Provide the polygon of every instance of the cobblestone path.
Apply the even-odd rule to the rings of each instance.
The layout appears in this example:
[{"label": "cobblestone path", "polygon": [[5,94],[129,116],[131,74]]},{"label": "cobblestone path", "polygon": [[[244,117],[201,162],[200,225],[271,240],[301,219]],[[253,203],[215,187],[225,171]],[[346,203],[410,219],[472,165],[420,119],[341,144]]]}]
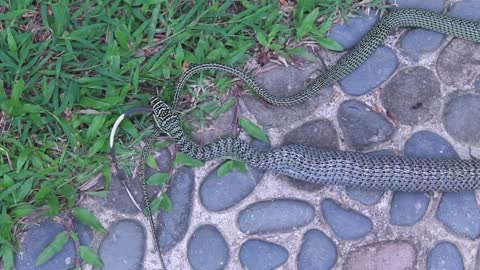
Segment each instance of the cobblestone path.
[{"label": "cobblestone path", "polygon": [[[480,269],[480,211],[477,192],[443,193],[426,193],[378,192],[308,184],[251,168],[245,173],[236,171],[221,179],[215,176],[219,161],[209,163],[199,169],[182,168],[174,175],[169,193],[173,203],[173,211],[158,215],[160,242],[169,269],[343,269],[347,270],[390,269]],[[422,29],[403,30],[395,32],[358,70],[305,104],[287,108],[272,107],[251,96],[242,97],[242,113],[267,130],[273,146],[295,143],[325,148],[361,151],[379,155],[404,155],[447,159],[480,157],[480,45]],[[81,242],[98,249],[107,269],[158,269],[158,263],[145,220],[133,206],[118,181],[114,181],[108,199],[85,199],[82,204],[99,215],[109,232],[105,236],[95,234],[77,223]],[[317,62],[304,62],[298,67],[275,66],[258,73],[257,80],[276,95],[290,94],[304,87],[306,79],[313,73],[335,63],[341,54],[316,49]],[[26,231],[23,241],[24,250],[16,259],[16,269],[66,269],[72,266],[74,255],[72,242],[53,259],[40,267],[33,268],[35,257],[63,227],[55,222],[47,221]],[[480,20],[480,1],[396,0],[399,7],[420,7],[471,20]],[[346,48],[351,48],[378,19],[374,14],[364,17],[353,18],[348,25],[337,25],[330,35]],[[197,134],[196,141],[205,142],[229,131],[233,113],[228,113],[214,124],[214,128]],[[170,164],[170,153],[163,151],[156,154],[161,169],[166,170]],[[132,184],[137,196],[141,202],[140,185]]]}]

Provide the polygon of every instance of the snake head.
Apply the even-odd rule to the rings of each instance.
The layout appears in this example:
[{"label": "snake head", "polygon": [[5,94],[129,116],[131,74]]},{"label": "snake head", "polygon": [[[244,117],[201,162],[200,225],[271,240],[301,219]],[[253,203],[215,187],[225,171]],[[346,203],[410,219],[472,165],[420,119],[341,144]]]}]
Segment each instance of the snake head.
[{"label": "snake head", "polygon": [[150,101],[150,104],[153,110],[154,119],[158,127],[163,131],[169,134],[174,130],[174,128],[179,126],[179,118],[177,114],[163,101],[159,97],[153,96]]}]

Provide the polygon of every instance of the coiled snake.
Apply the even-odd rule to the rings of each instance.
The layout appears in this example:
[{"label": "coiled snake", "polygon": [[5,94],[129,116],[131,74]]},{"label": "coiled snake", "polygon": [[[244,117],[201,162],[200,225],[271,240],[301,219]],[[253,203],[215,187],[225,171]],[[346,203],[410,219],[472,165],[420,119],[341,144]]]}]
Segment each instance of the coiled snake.
[{"label": "coiled snake", "polygon": [[[301,93],[287,97],[277,97],[267,92],[245,73],[233,67],[219,64],[203,64],[194,66],[182,75],[177,85],[172,109],[157,97],[150,99],[157,128],[170,136],[182,152],[196,159],[209,160],[220,158],[228,158],[242,161],[251,166],[290,176],[297,179],[321,184],[340,185],[365,189],[407,191],[456,191],[476,189],[480,187],[480,160],[451,160],[429,159],[398,156],[384,156],[372,155],[356,152],[325,150],[297,145],[288,146],[266,150],[259,150],[242,140],[232,137],[221,138],[210,144],[200,146],[191,141],[180,126],[179,117],[174,110],[185,83],[191,76],[203,70],[220,70],[240,78],[255,91],[257,95],[270,104],[284,106],[301,103],[310,98],[323,88],[329,86],[359,67],[375,50],[384,40],[389,32],[400,27],[418,27],[432,30],[452,36],[480,42],[480,23],[444,16],[427,10],[417,9],[399,9],[389,13],[351,50],[340,58],[335,65],[312,81]],[[145,203],[149,211],[148,198]]]}]

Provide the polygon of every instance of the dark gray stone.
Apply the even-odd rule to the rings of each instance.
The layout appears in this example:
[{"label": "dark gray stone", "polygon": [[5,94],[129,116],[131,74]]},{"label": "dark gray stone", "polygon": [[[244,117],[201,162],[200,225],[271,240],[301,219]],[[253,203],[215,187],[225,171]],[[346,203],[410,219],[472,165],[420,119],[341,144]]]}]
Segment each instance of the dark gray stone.
[{"label": "dark gray stone", "polygon": [[[424,216],[429,204],[430,198],[427,192],[412,192],[408,193],[402,192],[397,192],[393,194],[390,211],[390,223],[402,226],[410,226],[416,223]],[[404,149],[404,154],[407,156],[411,156],[423,158],[448,159],[459,158],[453,147],[443,138],[436,134],[428,131],[421,131],[412,135],[405,144]]]},{"label": "dark gray stone", "polygon": [[[121,213],[134,214],[139,212],[128,196],[124,186],[122,184],[119,175],[113,176],[108,195],[106,198],[95,198],[97,203],[104,208],[114,209]],[[136,201],[142,209],[145,209],[143,194],[143,190],[141,185],[141,181],[138,177],[132,178],[130,176],[124,176],[124,177],[131,192]],[[168,148],[161,149],[155,156],[157,164],[161,172],[167,172],[171,165],[171,156]],[[161,189],[161,186],[149,186],[148,190],[150,198],[154,198]],[[147,178],[158,171],[147,166],[145,174],[146,178]],[[122,171],[118,173],[124,175]]]},{"label": "dark gray stone", "polygon": [[477,203],[475,193],[472,191],[463,191],[465,192],[448,193],[444,193],[436,214],[437,219],[441,221],[449,230],[458,235],[472,239],[477,239],[480,235],[480,217],[480,209]]},{"label": "dark gray stone", "polygon": [[405,241],[383,241],[359,247],[358,249],[350,253],[343,266],[342,270],[355,270],[378,269],[400,270],[409,269],[415,269],[417,253],[414,245]]},{"label": "dark gray stone", "polygon": [[476,76],[480,75],[480,44],[463,39],[453,39],[441,52],[438,58],[436,68],[440,79],[448,85],[455,87],[458,89],[463,89],[472,83]]},{"label": "dark gray stone", "polygon": [[[299,144],[314,147],[325,149],[338,149],[338,142],[337,133],[331,121],[324,119],[320,119],[305,123],[299,127],[288,133],[284,136],[283,145]],[[322,188],[322,185],[299,180],[288,177],[287,178],[290,185],[300,190],[316,192]]]},{"label": "dark gray stone", "polygon": [[336,247],[332,240],[327,237],[321,230],[311,229],[305,233],[302,245],[297,258],[297,266],[298,270],[306,270],[327,269],[331,269],[335,265],[337,258],[337,252]]},{"label": "dark gray stone", "polygon": [[404,148],[404,154],[408,156],[413,156],[427,158],[454,159],[459,157],[452,145],[448,141],[442,137],[432,132],[428,131],[420,131],[413,134],[406,142]]},{"label": "dark gray stone", "polygon": [[321,202],[321,207],[323,215],[328,224],[337,237],[343,240],[357,240],[365,236],[372,231],[373,227],[372,221],[367,217],[359,213],[352,210],[348,210],[344,208],[340,205],[330,199],[326,199]]},{"label": "dark gray stone", "polygon": [[456,139],[467,143],[476,144],[480,143],[480,121],[478,121],[478,117],[480,114],[480,96],[468,94],[466,95],[453,96],[447,103],[444,110],[443,121],[446,130],[450,135]]},{"label": "dark gray stone", "polygon": [[408,31],[406,35],[401,39],[400,46],[403,53],[408,56],[413,60],[418,61],[423,54],[436,51],[440,47],[444,40],[445,36],[441,33],[429,30],[423,29],[415,29]]},{"label": "dark gray stone", "polygon": [[193,270],[208,270],[225,269],[229,260],[229,251],[227,243],[217,228],[211,225],[202,225],[195,230],[188,242],[187,252],[188,260]]},{"label": "dark gray stone", "polygon": [[449,242],[441,242],[436,245],[432,250],[428,257],[427,266],[428,270],[437,270],[441,269],[456,270],[463,270],[464,268],[462,256],[459,251],[455,245]]},{"label": "dark gray stone", "polygon": [[79,237],[79,241],[81,245],[89,246],[91,244],[94,235],[92,229],[78,220],[74,219],[74,227],[78,237]]},{"label": "dark gray stone", "polygon": [[232,109],[220,115],[217,119],[213,119],[211,122],[205,123],[201,129],[192,132],[192,139],[196,142],[203,145],[210,143],[223,136],[230,135],[233,133],[234,110]]},{"label": "dark gray stone", "polygon": [[157,234],[158,232],[159,241],[162,251],[167,251],[173,247],[178,242],[182,240],[189,226],[193,196],[194,184],[194,174],[192,168],[182,167],[176,173],[171,180],[169,189],[167,193],[172,202],[172,208],[170,212],[160,211],[158,218],[157,224],[159,224]]},{"label": "dark gray stone", "polygon": [[[347,187],[346,190],[347,195],[352,199],[356,200],[366,205],[370,206],[375,204],[379,202],[379,201],[382,197],[384,193],[383,191],[370,190],[366,190],[358,189],[350,187]],[[382,150],[381,150],[369,152],[369,154],[376,155],[395,155],[395,154],[392,150],[384,149]]]},{"label": "dark gray stone", "polygon": [[388,113],[402,124],[415,125],[426,122],[436,115],[440,106],[440,85],[433,72],[423,67],[413,67],[404,69],[397,73],[385,87],[384,91],[381,95],[381,101]]},{"label": "dark gray stone", "polygon": [[125,219],[117,222],[110,227],[108,233],[100,245],[99,250],[99,255],[104,264],[104,270],[133,269],[143,269],[143,261],[146,239],[144,227],[138,222],[134,220],[129,220]]},{"label": "dark gray stone", "polygon": [[476,89],[479,90],[480,90],[480,78],[477,77],[477,78],[474,84]]},{"label": "dark gray stone", "polygon": [[248,234],[270,233],[291,231],[309,224],[313,219],[315,213],[315,209],[311,205],[304,201],[289,199],[276,199],[276,200],[256,202],[244,209],[239,213],[238,220],[239,226],[241,231]]},{"label": "dark gray stone", "polygon": [[288,251],[283,247],[279,245],[269,242],[256,239],[245,241],[245,243],[241,246],[239,257],[242,264],[245,269],[254,270],[265,270],[274,269],[280,266],[285,263],[288,258]]},{"label": "dark gray stone", "polygon": [[15,259],[15,269],[20,270],[29,270],[33,269],[38,270],[63,269],[69,269],[74,266],[75,254],[73,242],[69,240],[62,250],[47,262],[38,266],[34,266],[38,257],[47,245],[48,246],[55,236],[65,230],[64,225],[48,220],[36,225],[31,225],[24,234],[21,253],[17,253]]},{"label": "dark gray stone", "polygon": [[337,115],[340,126],[344,134],[346,142],[351,146],[358,149],[364,148],[386,141],[391,138],[394,132],[394,126],[382,115],[374,111],[364,103],[354,100],[348,100],[341,104]]},{"label": "dark gray stone", "polygon": [[283,141],[282,145],[299,144],[314,147],[325,149],[338,149],[338,142],[337,133],[331,121],[324,119],[321,119],[312,121],[303,124],[299,127],[291,131],[285,135]]},{"label": "dark gray stone", "polygon": [[476,21],[480,20],[480,2],[477,0],[463,0],[453,4],[451,8],[448,12],[447,15],[467,20]]},{"label": "dark gray stone", "polygon": [[428,207],[430,198],[427,193],[423,192],[394,192],[392,200],[390,210],[390,223],[395,225],[402,226],[410,226],[418,222],[425,214]]},{"label": "dark gray stone", "polygon": [[[317,108],[328,101],[333,92],[332,87],[326,87],[307,101],[298,105],[290,106],[282,106],[270,105],[257,96],[245,94],[242,98],[248,110],[255,115],[256,119],[261,126],[269,128],[276,127],[288,126],[297,121],[304,119],[306,115],[310,115]],[[287,67],[283,66],[277,66],[270,70],[257,75],[257,81],[269,92],[277,96],[288,96],[299,93],[307,86],[308,82],[319,75],[321,70],[325,70],[324,66],[319,62],[313,63],[304,63],[302,68],[291,66]]]},{"label": "dark gray stone", "polygon": [[372,11],[367,17],[366,15],[362,16],[352,17],[348,18],[345,24],[338,24],[333,27],[329,35],[329,37],[335,40],[342,45],[342,47],[346,50],[351,48],[358,43],[363,36],[375,25],[379,18],[378,14]]},{"label": "dark gray stone", "polygon": [[339,81],[342,88],[345,92],[351,95],[356,96],[362,95],[374,89],[391,76],[398,66],[398,60],[394,52],[390,48],[384,47],[379,47],[371,56],[354,71]]},{"label": "dark gray stone", "polygon": [[235,169],[226,176],[219,178],[217,175],[217,170],[212,171],[203,182],[200,188],[200,199],[202,204],[210,211],[221,211],[229,208],[238,203],[250,194],[261,179],[264,173],[262,170],[254,168],[248,167],[246,172],[241,172]]},{"label": "dark gray stone", "polygon": [[347,195],[351,198],[360,202],[366,205],[371,206],[379,202],[382,197],[384,193],[384,192],[380,191],[370,190],[364,190],[347,187],[346,190]]},{"label": "dark gray stone", "polygon": [[391,8],[420,8],[427,9],[438,12],[442,12],[443,10],[445,1],[443,0],[392,0],[388,0],[387,3],[392,4],[397,4],[397,6]]}]

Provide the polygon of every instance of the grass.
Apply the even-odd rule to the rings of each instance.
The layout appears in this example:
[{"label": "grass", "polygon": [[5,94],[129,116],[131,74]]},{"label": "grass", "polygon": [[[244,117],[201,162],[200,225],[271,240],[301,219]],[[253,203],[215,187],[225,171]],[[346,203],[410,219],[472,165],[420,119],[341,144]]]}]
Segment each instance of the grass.
[{"label": "grass", "polygon": [[[14,252],[19,250],[18,235],[34,217],[44,216],[54,217],[64,210],[101,232],[103,228],[96,223],[96,218],[75,207],[78,195],[107,196],[107,190],[84,189],[93,178],[103,175],[107,189],[111,178],[108,156],[108,134],[117,116],[129,108],[146,105],[150,95],[159,94],[166,100],[171,100],[176,79],[190,64],[212,62],[243,66],[250,59],[289,61],[299,56],[308,57],[308,52],[297,44],[303,40],[312,40],[329,49],[342,50],[341,46],[325,36],[333,23],[360,8],[383,7],[383,1],[371,0],[277,1],[228,1],[219,0],[177,1],[155,0],[71,0],[34,1],[30,0],[0,0],[0,255],[5,269],[12,269]],[[235,102],[228,98],[233,80],[218,74],[208,74],[191,80],[186,102],[194,118],[201,124],[233,106]],[[142,138],[152,130],[151,123],[144,118],[123,121],[120,132],[121,144],[117,150],[124,158],[124,164],[138,159],[138,146]],[[58,235],[53,249],[38,262],[42,262],[52,256],[69,237],[75,240],[75,231]],[[98,264],[91,251],[82,246],[78,250],[85,263]]]}]

